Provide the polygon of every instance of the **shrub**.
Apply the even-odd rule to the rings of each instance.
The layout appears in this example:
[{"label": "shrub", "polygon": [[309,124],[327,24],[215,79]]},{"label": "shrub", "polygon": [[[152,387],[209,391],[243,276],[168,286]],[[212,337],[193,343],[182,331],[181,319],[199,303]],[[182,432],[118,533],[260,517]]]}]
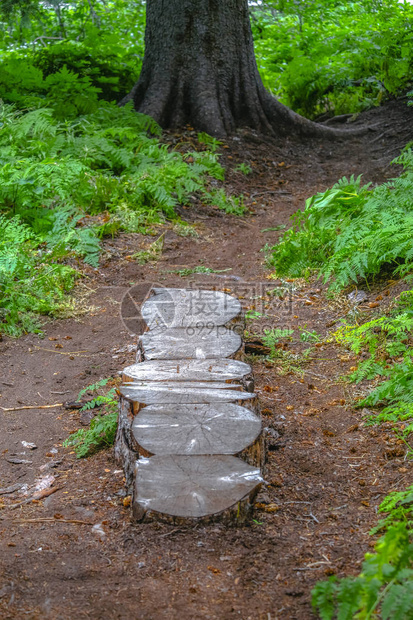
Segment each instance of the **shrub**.
[{"label": "shrub", "polygon": [[38,240],[30,228],[21,223],[18,217],[8,219],[0,215],[0,330],[12,336],[20,335],[24,331],[38,331],[40,326],[35,314],[51,314],[60,307],[60,302],[64,299],[64,294],[72,288],[75,278],[75,271],[67,266],[54,264],[53,256],[38,245]]},{"label": "shrub", "polygon": [[389,0],[374,4],[366,0],[349,3],[340,3],[327,1],[299,2],[281,0],[265,3],[275,8],[270,12],[255,9],[253,24],[258,65],[265,84],[281,101],[298,112],[312,118],[324,113],[335,114],[356,113],[381,102],[384,96],[392,96],[404,91],[413,79],[413,8],[410,4]]},{"label": "shrub", "polygon": [[298,211],[293,217],[293,227],[284,234],[278,245],[270,248],[269,265],[275,268],[277,275],[305,276],[316,269],[326,282],[330,281],[332,290],[339,290],[360,279],[371,279],[387,265],[394,275],[404,275],[412,269],[413,259],[413,248],[411,241],[413,234],[412,196],[413,190],[413,151],[408,149],[392,163],[404,165],[404,171],[398,178],[372,189],[367,185],[361,186],[361,178],[342,179],[330,189],[307,200],[304,212]]}]

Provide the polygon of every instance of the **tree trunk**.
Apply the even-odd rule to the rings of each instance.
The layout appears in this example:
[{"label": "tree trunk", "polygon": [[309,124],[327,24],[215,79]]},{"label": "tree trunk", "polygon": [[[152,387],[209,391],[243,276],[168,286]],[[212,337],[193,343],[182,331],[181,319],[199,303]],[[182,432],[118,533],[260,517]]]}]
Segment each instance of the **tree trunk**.
[{"label": "tree trunk", "polygon": [[247,0],[147,0],[146,50],[140,78],[130,94],[120,104],[132,99],[136,110],[151,116],[164,128],[177,128],[189,123],[197,129],[215,136],[226,136],[239,127],[248,127],[272,135],[297,133],[310,135],[314,134],[337,135],[340,131],[318,125],[301,117],[280,103],[264,89],[256,64]]}]

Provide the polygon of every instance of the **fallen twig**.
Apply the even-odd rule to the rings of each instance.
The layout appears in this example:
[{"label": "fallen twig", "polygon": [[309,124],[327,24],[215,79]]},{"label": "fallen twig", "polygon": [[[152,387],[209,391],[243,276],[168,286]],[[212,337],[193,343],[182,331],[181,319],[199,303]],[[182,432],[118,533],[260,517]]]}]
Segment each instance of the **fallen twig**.
[{"label": "fallen twig", "polygon": [[12,522],[19,523],[32,523],[49,522],[58,523],[58,522],[65,523],[74,524],[91,525],[95,525],[91,522],[87,522],[80,520],[72,519],[50,518],[35,518],[31,519],[17,519]]},{"label": "fallen twig", "polygon": [[21,489],[23,485],[24,484],[18,483],[8,487],[0,489],[0,495],[4,495],[11,494]]},{"label": "fallen twig", "polygon": [[47,405],[38,405],[24,406],[8,408],[0,407],[1,410],[8,412],[30,409],[46,409],[59,407],[63,406],[63,403],[57,403],[59,404]]},{"label": "fallen twig", "polygon": [[306,501],[288,501],[283,503],[285,504],[283,505],[292,504],[311,504],[314,502]]},{"label": "fallen twig", "polygon": [[167,537],[176,533],[185,531],[180,528],[176,528],[178,529],[174,529],[164,534],[160,535],[160,539],[161,538]]},{"label": "fallen twig", "polygon": [[291,192],[286,190],[266,190],[268,191],[257,192],[250,195],[250,199],[252,199],[257,196],[266,195],[264,194],[284,195],[291,195]]},{"label": "fallen twig", "polygon": [[319,524],[320,522],[317,518],[316,516],[311,513],[307,514],[304,514],[303,516],[308,518],[312,518],[315,522]]},{"label": "fallen twig", "polygon": [[52,349],[43,348],[41,347],[35,346],[36,349],[44,351],[51,352],[64,355],[70,355],[74,356],[81,353],[87,353],[90,352],[86,350],[71,352],[64,352]]},{"label": "fallen twig", "polygon": [[53,494],[63,487],[54,487],[56,488],[46,489],[36,493],[29,498],[15,504],[9,505],[0,506],[0,509],[9,509],[13,510],[31,502],[34,500],[40,500],[45,498]]}]

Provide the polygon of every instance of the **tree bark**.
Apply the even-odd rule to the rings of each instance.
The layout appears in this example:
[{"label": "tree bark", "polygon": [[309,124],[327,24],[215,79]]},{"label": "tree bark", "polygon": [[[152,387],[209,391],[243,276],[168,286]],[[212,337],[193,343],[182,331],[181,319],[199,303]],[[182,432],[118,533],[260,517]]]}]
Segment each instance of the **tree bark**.
[{"label": "tree bark", "polygon": [[146,50],[140,78],[130,94],[120,104],[132,99],[136,110],[151,116],[164,128],[176,128],[188,124],[211,135],[224,136],[233,133],[237,128],[248,127],[270,135],[292,134],[333,136],[347,132],[318,125],[298,115],[279,102],[265,90],[256,64],[247,0],[147,0]]}]

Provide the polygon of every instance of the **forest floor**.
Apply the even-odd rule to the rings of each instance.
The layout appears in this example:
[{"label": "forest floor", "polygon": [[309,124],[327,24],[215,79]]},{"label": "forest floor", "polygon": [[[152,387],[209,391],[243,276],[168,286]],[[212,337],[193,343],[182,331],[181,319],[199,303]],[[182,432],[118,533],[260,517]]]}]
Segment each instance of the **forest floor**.
[{"label": "forest floor", "polygon": [[[130,524],[130,509],[124,506],[123,477],[110,449],[81,460],[61,444],[80,424],[79,412],[61,408],[0,411],[0,489],[19,484],[32,484],[39,476],[54,475],[56,492],[44,499],[19,506],[20,492],[0,495],[0,618],[5,619],[194,619],[311,619],[310,592],[316,581],[330,575],[356,574],[373,541],[368,532],[377,521],[376,508],[388,491],[404,488],[412,481],[413,464],[405,459],[405,450],[385,427],[368,427],[363,424],[363,413],[350,407],[356,390],[340,380],[355,362],[349,353],[332,343],[313,348],[308,361],[291,373],[283,362],[270,364],[261,357],[251,356],[265,424],[272,429],[266,476],[267,486],[259,495],[252,525],[238,529],[215,526],[176,527],[160,524]],[[303,328],[324,335],[353,308],[346,294],[329,301],[320,282],[292,281],[292,293],[282,302],[265,302],[266,292],[281,283],[270,279],[262,247],[274,244],[281,232],[264,230],[289,223],[289,216],[304,204],[306,198],[330,186],[342,176],[363,173],[365,181],[380,183],[398,173],[389,163],[413,136],[413,111],[402,99],[361,115],[354,125],[373,124],[376,128],[362,137],[331,142],[276,140],[245,133],[224,142],[221,161],[227,170],[226,189],[244,194],[250,213],[240,218],[198,204],[182,209],[181,217],[195,225],[198,238],[178,236],[171,225],[158,228],[165,232],[163,253],[159,260],[142,266],[127,258],[155,238],[135,234],[121,235],[107,242],[99,271],[90,269],[77,288],[79,316],[46,324],[44,338],[31,334],[16,340],[5,338],[0,342],[0,406],[50,405],[74,400],[81,388],[114,374],[134,361],[136,339],[121,322],[121,301],[131,286],[149,281],[172,287],[207,285],[241,296],[247,306],[269,317],[248,325],[249,332],[261,334],[264,327]],[[369,303],[381,308],[400,292],[400,284],[382,280],[367,296],[360,309],[368,314],[374,312]],[[170,272],[202,265],[227,272],[182,277]],[[197,138],[190,130],[183,135],[167,134],[167,140],[177,145]],[[287,349],[298,355],[307,345],[295,337]],[[249,164],[254,172],[247,176],[233,170],[240,162]],[[36,443],[37,449],[24,448],[21,441]]]}]

